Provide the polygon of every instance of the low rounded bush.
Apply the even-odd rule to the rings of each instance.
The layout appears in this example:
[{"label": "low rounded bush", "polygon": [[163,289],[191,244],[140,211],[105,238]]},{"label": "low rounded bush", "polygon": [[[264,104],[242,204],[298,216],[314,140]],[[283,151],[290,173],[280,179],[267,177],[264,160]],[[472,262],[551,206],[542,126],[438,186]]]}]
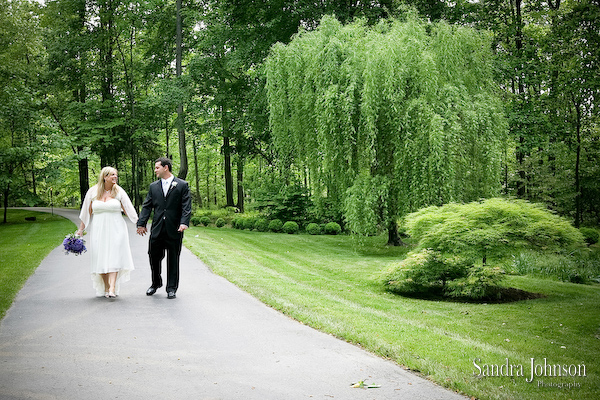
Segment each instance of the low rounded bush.
[{"label": "low rounded bush", "polygon": [[207,226],[211,223],[211,221],[210,217],[206,216],[204,216],[200,218],[200,223],[201,221],[202,225]]},{"label": "low rounded bush", "polygon": [[408,257],[396,265],[386,278],[385,285],[389,291],[401,294],[421,294],[440,295],[452,298],[462,298],[479,299],[493,297],[498,294],[498,286],[503,278],[504,271],[497,267],[481,266],[474,265],[473,260],[460,256],[444,256],[439,252],[429,249],[409,253]]},{"label": "low rounded bush", "polygon": [[292,221],[287,221],[282,227],[282,231],[289,234],[294,234],[298,232],[299,230],[299,226],[296,222]]},{"label": "low rounded bush", "polygon": [[232,227],[236,229],[244,229],[243,226],[243,218],[241,217],[237,217],[232,220]]},{"label": "low rounded bush", "polygon": [[191,216],[190,222],[192,226],[199,226],[201,223],[201,217],[193,216],[192,218]]},{"label": "low rounded bush", "polygon": [[341,233],[341,228],[339,224],[335,222],[330,222],[325,225],[324,230],[325,233],[331,235],[336,235]]},{"label": "low rounded bush", "polygon": [[255,221],[255,223],[254,227],[257,231],[261,232],[265,232],[268,231],[269,227],[269,221],[263,218],[260,218]]},{"label": "low rounded bush", "polygon": [[[496,198],[465,204],[449,204],[439,207],[434,206],[425,208],[405,216],[404,221],[407,232],[416,245],[405,260],[397,264],[389,275],[385,284],[390,291],[409,294],[423,293],[471,299],[497,298],[503,293],[500,284],[504,277],[504,273],[500,266],[506,265],[512,260],[514,270],[531,272],[529,257],[515,256],[523,252],[530,254],[565,255],[567,249],[576,249],[584,246],[583,235],[566,220],[549,211],[542,206],[519,200],[509,200]],[[583,278],[574,275],[567,278],[577,281]]]},{"label": "low rounded bush", "polygon": [[316,223],[309,223],[307,227],[306,228],[307,233],[311,234],[312,235],[319,235],[321,232],[321,227]]},{"label": "low rounded bush", "polygon": [[597,243],[600,239],[600,234],[597,229],[586,227],[582,227],[579,229],[583,236],[585,241],[588,245],[592,245]]},{"label": "low rounded bush", "polygon": [[283,226],[283,222],[282,221],[278,219],[273,219],[275,220],[270,221],[268,227],[269,231],[276,232],[280,232]]},{"label": "low rounded bush", "polygon": [[255,218],[249,217],[247,217],[242,219],[242,227],[241,229],[253,230],[255,225]]},{"label": "low rounded bush", "polygon": [[226,225],[226,221],[222,218],[218,218],[215,222],[216,227],[220,228]]}]

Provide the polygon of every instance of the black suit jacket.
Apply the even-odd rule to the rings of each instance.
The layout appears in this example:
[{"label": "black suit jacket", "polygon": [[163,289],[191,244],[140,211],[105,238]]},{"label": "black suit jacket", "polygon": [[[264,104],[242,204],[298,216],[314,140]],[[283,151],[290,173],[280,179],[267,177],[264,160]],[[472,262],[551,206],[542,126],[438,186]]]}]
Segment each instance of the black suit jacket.
[{"label": "black suit jacket", "polygon": [[164,196],[160,179],[151,184],[138,219],[137,227],[145,227],[152,211],[154,212],[150,238],[155,240],[162,231],[171,239],[182,239],[184,233],[177,230],[181,224],[188,226],[190,225],[191,211],[191,197],[188,183],[181,179],[174,177],[166,196]]}]

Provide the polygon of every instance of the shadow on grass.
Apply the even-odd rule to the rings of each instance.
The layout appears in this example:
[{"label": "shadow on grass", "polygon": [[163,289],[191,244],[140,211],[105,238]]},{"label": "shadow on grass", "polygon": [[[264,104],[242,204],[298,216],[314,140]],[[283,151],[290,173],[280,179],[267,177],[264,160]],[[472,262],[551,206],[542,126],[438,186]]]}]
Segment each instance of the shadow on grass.
[{"label": "shadow on grass", "polygon": [[498,288],[494,294],[477,299],[465,297],[452,297],[444,296],[441,291],[432,291],[424,293],[399,293],[391,291],[389,292],[399,296],[414,299],[430,301],[456,303],[468,303],[472,304],[485,303],[491,303],[496,304],[509,303],[521,301],[538,299],[547,297],[546,295],[539,293],[535,293],[515,288],[503,288]]},{"label": "shadow on grass", "polygon": [[22,224],[26,224],[47,223],[65,220],[65,218],[56,214],[47,213],[30,210],[14,209],[10,209],[7,216],[7,220],[5,223],[0,217],[0,226],[10,226]]}]

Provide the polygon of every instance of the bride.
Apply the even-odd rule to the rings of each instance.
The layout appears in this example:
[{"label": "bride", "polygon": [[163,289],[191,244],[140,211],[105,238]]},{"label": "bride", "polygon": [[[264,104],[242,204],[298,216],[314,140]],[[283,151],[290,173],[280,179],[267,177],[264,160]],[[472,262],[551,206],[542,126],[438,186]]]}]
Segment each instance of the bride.
[{"label": "bride", "polygon": [[126,223],[122,216],[122,210],[133,223],[137,222],[138,216],[125,190],[117,185],[118,174],[116,169],[109,167],[104,167],[98,176],[98,184],[87,191],[79,217],[81,221],[77,234],[82,236],[84,230],[87,226],[90,234],[89,247],[91,259],[91,268],[93,285],[96,290],[97,295],[103,295],[108,298],[115,298],[119,293],[120,283],[129,281],[131,272],[134,268],[129,242]]}]

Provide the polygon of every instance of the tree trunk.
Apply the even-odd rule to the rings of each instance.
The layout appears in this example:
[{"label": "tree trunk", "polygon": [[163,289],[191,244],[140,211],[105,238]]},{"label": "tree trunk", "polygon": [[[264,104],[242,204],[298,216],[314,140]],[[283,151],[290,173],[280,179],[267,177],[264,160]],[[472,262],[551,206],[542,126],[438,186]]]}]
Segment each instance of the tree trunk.
[{"label": "tree trunk", "polygon": [[195,180],[195,188],[196,196],[198,200],[199,204],[199,207],[202,208],[202,198],[200,193],[199,184],[199,177],[198,164],[197,153],[195,136],[192,140],[194,162]]},{"label": "tree trunk", "polygon": [[237,201],[238,199],[237,207],[241,213],[245,212],[244,211],[244,199],[243,178],[244,162],[243,158],[238,155],[237,164]]},{"label": "tree trunk", "polygon": [[88,162],[88,158],[83,158],[78,161],[79,176],[80,196],[80,207],[82,206],[86,194],[89,188],[89,181]]},{"label": "tree trunk", "polygon": [[166,151],[165,155],[167,158],[171,158],[170,155],[169,134],[169,125],[168,116],[169,115],[165,114],[165,131],[166,147]]},{"label": "tree trunk", "polygon": [[393,221],[389,223],[388,228],[388,241],[387,245],[394,246],[399,246],[404,245],[404,244],[400,238],[398,231],[398,229],[397,222]]},{"label": "tree trunk", "polygon": [[188,172],[188,166],[187,153],[185,133],[184,122],[184,116],[183,105],[180,104],[177,108],[178,120],[178,129],[179,145],[180,167],[178,174],[178,177],[185,180],[187,176]]},{"label": "tree trunk", "polygon": [[218,180],[217,171],[215,168],[214,175],[214,184],[213,188],[214,188],[213,194],[214,196],[214,205],[217,206],[218,204],[218,197],[217,188]]},{"label": "tree trunk", "polygon": [[227,113],[227,109],[225,105],[221,105],[221,116],[223,140],[223,147],[222,149],[224,157],[224,173],[226,196],[226,207],[235,207],[233,197],[233,184],[231,168],[231,157],[230,134],[230,128]]},{"label": "tree trunk", "polygon": [[[526,184],[527,176],[523,165],[527,152],[525,148],[525,139],[520,132],[519,144],[516,150],[517,172],[519,178],[516,189],[517,197],[524,198],[526,194]],[[522,0],[514,0],[515,14],[515,20],[514,22],[516,27],[515,40],[515,45],[518,59],[521,59],[523,45],[522,34],[522,15],[521,10]],[[517,93],[519,100],[523,94],[524,95],[525,90],[521,73],[522,66],[519,66],[515,72],[517,83]]]},{"label": "tree trunk", "polygon": [[231,166],[231,150],[229,138],[228,136],[224,136],[223,139],[224,168],[224,172],[226,195],[226,207],[233,207],[235,206],[233,198],[233,184]]},{"label": "tree trunk", "polygon": [[[182,103],[177,106],[179,147],[180,163],[180,169],[178,175],[179,179],[186,179],[188,171],[188,164],[185,131],[185,122],[184,107]],[[182,0],[177,0],[176,5],[176,64],[176,75],[179,80],[182,74],[182,25],[181,8]]]},{"label": "tree trunk", "polygon": [[209,152],[206,158],[206,190],[207,198],[206,196],[207,202],[207,207],[211,206],[210,205],[210,201],[211,197],[210,190],[211,165],[210,164],[211,160],[211,156]]},{"label": "tree trunk", "polygon": [[10,183],[8,183],[4,192],[4,197],[3,201],[4,209],[3,223],[7,223],[7,214],[8,202],[8,198],[10,191]]},{"label": "tree trunk", "polygon": [[582,216],[582,196],[581,192],[580,171],[581,145],[581,113],[580,106],[574,99],[574,103],[576,114],[576,153],[575,176],[575,206],[576,210],[574,223],[575,227],[579,228],[581,224]]},{"label": "tree trunk", "polygon": [[526,187],[525,183],[527,178],[523,163],[525,158],[524,142],[525,138],[521,135],[519,138],[519,144],[516,150],[516,158],[518,171],[517,172],[519,179],[517,183],[516,193],[518,198],[525,198],[526,192]]},{"label": "tree trunk", "polygon": [[132,185],[131,196],[132,202],[137,212],[139,212],[139,203],[140,205],[139,199],[140,195],[139,190],[140,183],[137,178],[138,162],[137,152],[135,148],[136,147],[132,147],[131,162]]}]

